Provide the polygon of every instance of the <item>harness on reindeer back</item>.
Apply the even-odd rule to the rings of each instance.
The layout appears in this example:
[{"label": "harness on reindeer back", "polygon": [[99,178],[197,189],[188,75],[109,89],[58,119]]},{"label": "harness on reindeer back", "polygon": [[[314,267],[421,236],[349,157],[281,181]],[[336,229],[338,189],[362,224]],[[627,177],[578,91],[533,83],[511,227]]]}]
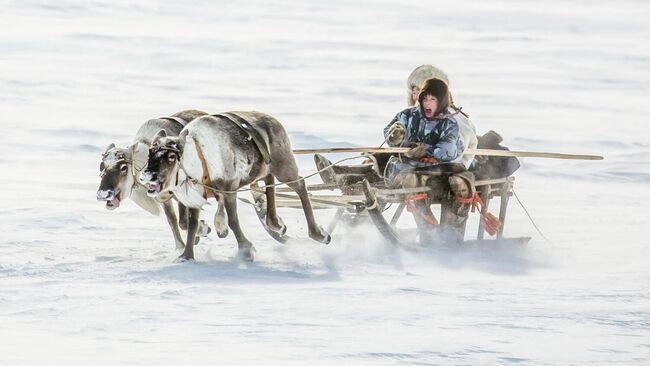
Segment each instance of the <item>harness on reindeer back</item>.
[{"label": "harness on reindeer back", "polygon": [[[271,160],[268,146],[260,133],[245,118],[234,113],[223,113],[221,114],[214,114],[213,117],[222,117],[228,120],[240,128],[246,135],[248,141],[252,141],[260,153],[264,162],[268,164]],[[201,184],[205,187],[211,187],[211,180],[209,173],[208,166],[200,144],[195,139],[195,145],[198,157],[201,163],[203,174],[201,178]],[[159,117],[163,119],[177,122],[185,126],[188,122],[181,118],[177,117]],[[151,150],[168,150],[173,151],[180,155],[180,151],[176,148],[157,146],[152,146]],[[216,197],[213,189],[204,190],[203,198]],[[189,175],[187,179],[191,179]]]},{"label": "harness on reindeer back", "polygon": [[265,163],[268,164],[271,162],[271,156],[270,158],[269,148],[264,139],[258,130],[254,128],[250,122],[249,122],[243,117],[237,114],[230,112],[225,113],[211,115],[217,117],[222,117],[227,119],[233,123],[241,129],[247,136],[247,140],[250,141],[252,140],[259,151]]},{"label": "harness on reindeer back", "polygon": [[[269,148],[259,131],[252,126],[253,125],[243,117],[236,114],[227,112],[228,113],[214,114],[211,116],[225,118],[240,128],[247,136],[247,141],[252,141],[260,153],[264,162],[268,165],[271,161]],[[199,143],[195,141],[195,144],[198,156],[202,166],[203,174],[201,183],[205,187],[211,187],[211,180],[206,160]],[[209,189],[204,189],[204,198],[215,197],[216,199],[215,193]]]},{"label": "harness on reindeer back", "polygon": [[177,122],[178,123],[182,126],[184,127],[190,122],[185,120],[179,117],[170,116],[168,117],[159,117],[159,119],[160,119]]}]

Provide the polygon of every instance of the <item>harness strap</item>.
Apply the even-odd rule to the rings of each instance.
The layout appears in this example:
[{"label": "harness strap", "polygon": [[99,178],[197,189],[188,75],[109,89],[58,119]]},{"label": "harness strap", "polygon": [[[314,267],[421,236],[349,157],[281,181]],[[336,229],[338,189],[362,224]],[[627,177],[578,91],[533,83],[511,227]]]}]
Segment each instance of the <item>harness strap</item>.
[{"label": "harness strap", "polygon": [[243,131],[247,134],[249,141],[252,140],[262,156],[263,160],[266,164],[270,164],[271,160],[269,149],[264,139],[258,130],[253,127],[251,123],[247,121],[244,117],[231,112],[225,112],[227,113],[215,114],[211,115],[217,117],[222,117],[227,119],[239,127]]},{"label": "harness strap", "polygon": [[[205,187],[211,187],[211,180],[209,174],[208,166],[201,148],[197,140],[193,137],[192,137],[195,143],[197,154],[201,163],[203,172],[202,179],[202,185]],[[215,197],[215,196],[212,190],[204,189],[204,198]]]},{"label": "harness strap", "polygon": [[472,197],[468,197],[468,198],[460,196],[455,196],[455,200],[460,203],[463,204],[472,204],[472,212],[474,212],[476,207],[477,209],[479,202],[482,206],[483,203],[478,192],[475,192]]},{"label": "harness strap", "polygon": [[435,158],[431,157],[424,157],[417,161],[424,163],[433,164],[437,164],[438,162]]},{"label": "harness strap", "polygon": [[405,203],[412,203],[412,202],[420,200],[424,200],[428,198],[428,194],[426,193],[421,193],[417,194],[414,194],[410,195],[405,198]]},{"label": "harness strap", "polygon": [[160,119],[177,122],[178,123],[182,125],[184,128],[189,122],[179,117],[175,117],[171,116],[169,117],[161,117],[157,118]]},{"label": "harness strap", "polygon": [[409,195],[406,197],[404,202],[407,208],[408,212],[412,213],[417,214],[421,217],[428,223],[434,226],[440,225],[439,223],[435,217],[436,216],[428,215],[422,212],[418,208],[414,203],[415,201],[424,200],[428,200],[428,194],[426,193],[417,194]]}]

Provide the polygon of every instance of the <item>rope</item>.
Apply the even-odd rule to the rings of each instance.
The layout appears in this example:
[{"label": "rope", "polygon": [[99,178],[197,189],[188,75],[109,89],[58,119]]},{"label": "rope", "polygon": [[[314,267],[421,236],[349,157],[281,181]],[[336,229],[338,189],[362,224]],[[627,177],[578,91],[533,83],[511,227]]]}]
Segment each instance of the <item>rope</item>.
[{"label": "rope", "polygon": [[425,204],[428,204],[428,193],[422,193],[418,194],[413,194],[406,197],[404,202],[406,206],[408,212],[419,215],[421,217],[428,223],[433,226],[438,226],[439,224],[435,216],[431,216],[426,214],[419,209],[414,203],[416,201],[425,200]]},{"label": "rope", "polygon": [[528,217],[530,221],[536,230],[542,237],[547,243],[552,244],[552,242],[546,237],[538,226],[533,219],[529,212],[524,205],[516,193],[514,189],[515,188],[511,188],[512,192],[519,204],[522,208]]},{"label": "rope", "polygon": [[[383,181],[385,186],[389,186],[390,184],[389,180],[388,182],[387,174],[386,174],[390,164],[387,163],[384,168],[382,175]],[[380,145],[379,147],[381,148],[384,144],[388,143],[387,137],[385,137],[383,141]],[[401,154],[402,153],[398,154],[399,159],[401,160]],[[403,142],[404,141],[400,142],[400,147],[402,146]]]},{"label": "rope", "polygon": [[[339,160],[326,167],[304,177],[299,178],[291,181],[275,183],[275,184],[266,185],[262,188],[273,187],[291,184],[306,180],[306,179],[316,175],[328,169],[345,161],[362,158],[366,159],[366,156],[356,156],[354,157],[350,157]],[[254,188],[241,188],[237,190],[219,190],[190,178],[181,163],[180,165],[181,169],[186,173],[187,177],[192,183],[200,185],[216,193],[229,193],[229,194],[248,191],[257,190]]]}]

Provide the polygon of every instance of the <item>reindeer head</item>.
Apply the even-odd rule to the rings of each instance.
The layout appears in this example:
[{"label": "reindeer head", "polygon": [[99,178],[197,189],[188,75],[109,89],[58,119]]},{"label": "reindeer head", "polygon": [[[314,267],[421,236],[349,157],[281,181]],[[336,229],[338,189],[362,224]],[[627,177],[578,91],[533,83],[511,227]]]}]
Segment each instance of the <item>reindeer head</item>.
[{"label": "reindeer head", "polygon": [[112,210],[119,207],[121,201],[127,198],[131,195],[132,188],[135,181],[133,174],[132,153],[129,148],[116,148],[115,144],[111,144],[102,155],[102,160],[100,164],[100,174],[101,180],[99,188],[97,192],[97,199],[106,203],[106,208]]},{"label": "reindeer head", "polygon": [[160,130],[154,138],[150,148],[148,160],[146,168],[141,172],[139,178],[140,182],[146,186],[151,197],[158,197],[163,192],[168,192],[175,187],[182,154],[185,140],[186,133],[179,137],[168,136],[164,130]]}]

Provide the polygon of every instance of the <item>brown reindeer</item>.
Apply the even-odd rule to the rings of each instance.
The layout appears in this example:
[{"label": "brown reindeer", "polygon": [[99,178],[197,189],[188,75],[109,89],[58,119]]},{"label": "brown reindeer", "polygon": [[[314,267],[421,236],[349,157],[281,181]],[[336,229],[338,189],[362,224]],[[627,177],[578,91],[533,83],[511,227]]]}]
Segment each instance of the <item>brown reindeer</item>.
[{"label": "brown reindeer", "polygon": [[[240,258],[249,261],[253,260],[253,246],[241,230],[237,214],[236,190],[262,179],[266,183],[267,209],[266,225],[272,230],[283,233],[286,229],[279,219],[276,212],[274,183],[276,178],[296,191],[300,198],[308,225],[309,236],[314,240],[327,244],[331,240],[330,235],[316,223],[304,181],[300,178],[288,136],[281,123],[269,115],[258,112],[232,112],[219,115],[198,117],[187,125],[178,137],[170,136],[164,131],[160,131],[154,139],[146,168],[141,172],[140,179],[147,186],[152,196],[171,193],[189,209],[188,235],[185,250],[179,258],[187,260],[194,258],[192,241],[200,208],[209,194],[213,194],[226,208],[228,225],[237,239]],[[255,138],[243,128],[252,128]],[[243,126],[236,124],[234,120],[243,121]]]},{"label": "brown reindeer", "polygon": [[[187,123],[197,117],[208,113],[195,110],[186,110],[177,113],[170,117],[152,119],[144,123],[136,133],[133,144],[125,148],[116,147],[115,144],[111,144],[102,155],[102,160],[100,164],[101,179],[99,188],[97,192],[97,199],[105,203],[107,209],[112,210],[118,208],[123,200],[129,198],[146,211],[159,216],[161,205],[174,237],[177,250],[186,247],[179,231],[179,225],[184,231],[187,227],[187,211],[184,205],[178,204],[179,221],[172,203],[169,199],[164,200],[160,196],[158,200],[147,195],[147,189],[139,182],[137,178],[141,170],[146,164],[150,145],[155,136],[160,130],[171,136],[177,136]],[[198,234],[207,234],[209,227],[203,222]]]}]

